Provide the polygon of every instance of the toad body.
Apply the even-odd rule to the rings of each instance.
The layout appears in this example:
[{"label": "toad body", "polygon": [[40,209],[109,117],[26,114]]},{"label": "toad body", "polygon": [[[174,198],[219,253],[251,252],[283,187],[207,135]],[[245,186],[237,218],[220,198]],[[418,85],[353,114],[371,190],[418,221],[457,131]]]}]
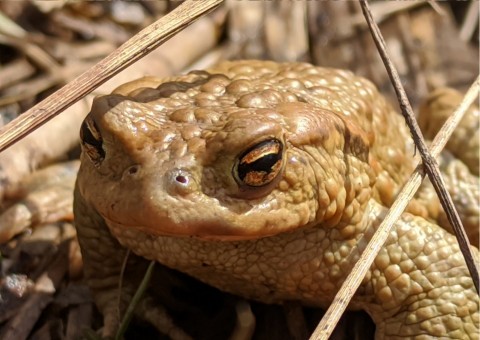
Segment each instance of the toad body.
[{"label": "toad body", "polygon": [[[391,108],[370,82],[346,71],[316,67],[305,63],[279,63],[260,61],[223,62],[213,69],[165,79],[144,78],[121,86],[113,94],[97,98],[81,129],[83,153],[75,193],[75,221],[84,259],[86,277],[104,317],[107,331],[117,325],[118,284],[126,248],[145,260],[155,260],[168,267],[181,271],[223,291],[268,303],[298,301],[307,306],[327,307],[382,220],[400,188],[414,169],[413,144],[401,117]],[[401,217],[352,300],[349,308],[366,310],[376,323],[376,338],[440,337],[464,339],[479,337],[479,299],[454,236],[439,226],[433,206],[438,205],[435,196],[424,202],[419,195]],[[477,207],[468,210],[465,218],[478,223]],[[133,291],[125,277],[122,292],[122,299]],[[478,174],[470,175],[477,184]],[[462,171],[470,172],[462,163]]]}]

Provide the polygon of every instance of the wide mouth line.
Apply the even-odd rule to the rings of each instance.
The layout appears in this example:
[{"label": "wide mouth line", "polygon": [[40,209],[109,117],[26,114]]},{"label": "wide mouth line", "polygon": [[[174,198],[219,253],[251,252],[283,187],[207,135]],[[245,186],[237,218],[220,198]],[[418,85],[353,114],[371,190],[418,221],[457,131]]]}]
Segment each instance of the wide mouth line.
[{"label": "wide mouth line", "polygon": [[[192,228],[188,227],[178,228],[184,230],[184,232],[170,232],[162,228],[156,228],[156,231],[152,232],[152,228],[134,224],[128,224],[104,217],[106,223],[110,230],[118,230],[120,229],[129,231],[134,230],[137,232],[142,233],[150,237],[191,238],[196,238],[205,241],[222,241],[226,242],[245,241],[249,241],[256,240],[267,237],[275,236],[278,233],[266,233],[261,235],[226,233],[199,233],[197,232],[203,228],[197,227]],[[171,225],[180,226],[179,224],[173,224]]]}]

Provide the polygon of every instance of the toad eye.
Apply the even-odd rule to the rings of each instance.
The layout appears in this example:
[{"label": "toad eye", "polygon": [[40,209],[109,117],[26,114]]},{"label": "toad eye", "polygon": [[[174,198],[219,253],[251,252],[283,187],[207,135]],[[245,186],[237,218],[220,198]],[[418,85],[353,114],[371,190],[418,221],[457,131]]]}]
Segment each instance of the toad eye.
[{"label": "toad eye", "polygon": [[280,172],[282,164],[283,146],[279,140],[275,139],[270,139],[259,143],[250,148],[239,157],[234,168],[234,176],[238,184],[254,187],[261,187],[273,181]]},{"label": "toad eye", "polygon": [[91,160],[95,166],[99,166],[105,157],[105,152],[102,147],[103,141],[102,137],[95,123],[92,119],[87,117],[82,124],[80,131],[80,136],[82,145],[84,150],[86,154]]}]

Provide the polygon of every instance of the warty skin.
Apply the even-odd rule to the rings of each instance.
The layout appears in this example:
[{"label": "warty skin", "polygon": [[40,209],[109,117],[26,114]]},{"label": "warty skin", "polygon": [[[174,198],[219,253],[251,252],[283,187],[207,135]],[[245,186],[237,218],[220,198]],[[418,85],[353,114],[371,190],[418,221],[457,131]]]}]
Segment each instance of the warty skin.
[{"label": "warty skin", "polygon": [[[145,78],[123,85],[111,95],[97,98],[82,128],[83,154],[75,192],[75,220],[85,265],[85,275],[105,319],[105,334],[112,334],[119,323],[115,312],[124,248],[147,260],[153,259],[227,292],[268,303],[296,300],[310,306],[327,307],[385,215],[396,194],[412,171],[414,164],[411,138],[403,122],[371,83],[346,71],[322,68],[303,63],[279,63],[259,61],[224,62],[213,69],[165,79]],[[479,300],[455,238],[435,223],[430,201],[428,209],[420,197],[411,203],[396,225],[363,281],[350,306],[354,309],[364,309],[371,315],[377,327],[376,338],[442,337],[461,339],[479,337]],[[247,185],[238,168],[244,155],[250,156],[250,150],[257,150],[252,158],[266,154],[280,158],[279,163],[260,163],[263,172],[251,172],[254,185]],[[126,276],[122,291],[122,301],[127,301],[135,288]],[[258,150],[259,144],[272,141],[281,145],[281,149]]]}]

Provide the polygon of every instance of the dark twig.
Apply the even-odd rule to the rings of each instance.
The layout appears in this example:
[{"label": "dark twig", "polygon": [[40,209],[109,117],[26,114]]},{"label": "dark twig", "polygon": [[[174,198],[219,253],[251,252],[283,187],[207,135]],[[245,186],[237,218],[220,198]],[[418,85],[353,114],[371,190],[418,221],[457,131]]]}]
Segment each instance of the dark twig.
[{"label": "dark twig", "polygon": [[141,31],[97,64],[82,74],[53,94],[27,111],[18,118],[9,123],[0,130],[0,152],[25,136],[79,100],[105,82],[113,76],[140,59],[152,51],[174,35],[203,15],[212,10],[223,2],[223,0],[187,0],[170,13],[158,20]]},{"label": "dark twig", "polygon": [[[332,303],[312,335],[310,339],[317,339],[327,340],[333,331],[335,327],[373,262],[389,235],[393,226],[403,212],[410,201],[420,186],[425,175],[423,170],[423,166],[420,162],[416,167],[414,172],[404,186],[382,222],[375,233],[339,290],[336,295]],[[434,155],[438,155],[445,145],[448,139],[466,111],[477,98],[480,86],[480,76],[473,84],[458,107],[444,124],[432,143],[430,151]]]},{"label": "dark twig", "polygon": [[[339,290],[329,308],[312,335],[310,339],[316,339],[328,340],[339,320],[372,264],[375,258],[388,237],[394,224],[398,219],[418,189],[425,175],[423,170],[424,166],[419,164],[412,175],[404,186],[390,209],[375,233]],[[432,159],[440,153],[455,128],[468,108],[477,98],[480,86],[480,77],[478,77],[468,91],[461,103],[455,111],[444,124],[432,143],[431,148]],[[367,6],[364,12],[370,27],[373,21]],[[362,8],[366,1],[362,0]]]},{"label": "dark twig", "polygon": [[476,289],[479,293],[479,276],[474,257],[470,247],[469,241],[459,216],[454,206],[452,198],[446,189],[444,181],[440,174],[439,168],[435,158],[430,154],[426,145],[412,109],[395,67],[388,56],[385,43],[380,31],[371,14],[367,0],[361,0],[360,3],[365,17],[380,55],[385,65],[388,74],[394,87],[402,113],[410,129],[414,142],[420,153],[427,174],[435,190],[446,213],[449,221],[452,226]]}]

